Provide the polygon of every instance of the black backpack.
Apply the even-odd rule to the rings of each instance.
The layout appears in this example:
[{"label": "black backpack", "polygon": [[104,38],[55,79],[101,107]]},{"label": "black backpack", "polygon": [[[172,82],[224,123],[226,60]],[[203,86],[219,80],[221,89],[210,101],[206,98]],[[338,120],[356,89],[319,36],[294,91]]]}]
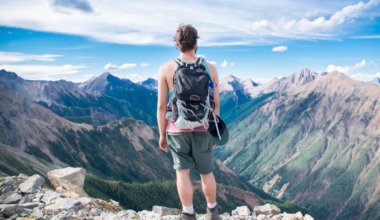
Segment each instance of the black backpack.
[{"label": "black backpack", "polygon": [[211,74],[208,70],[207,62],[202,58],[197,58],[196,62],[192,64],[187,63],[178,58],[174,59],[174,60],[178,65],[173,77],[174,94],[171,100],[172,112],[171,120],[173,121],[177,128],[184,129],[190,129],[201,126],[208,126],[208,118],[211,111],[213,111],[214,102],[213,97],[213,84]]}]

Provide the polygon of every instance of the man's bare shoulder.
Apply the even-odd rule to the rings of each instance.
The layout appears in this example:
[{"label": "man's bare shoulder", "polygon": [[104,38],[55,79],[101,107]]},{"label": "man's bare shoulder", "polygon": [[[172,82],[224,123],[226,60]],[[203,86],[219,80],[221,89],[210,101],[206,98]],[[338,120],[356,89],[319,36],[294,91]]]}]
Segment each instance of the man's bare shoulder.
[{"label": "man's bare shoulder", "polygon": [[218,75],[216,67],[213,63],[207,62],[212,75],[214,79],[217,79],[218,77]]},{"label": "man's bare shoulder", "polygon": [[166,73],[170,72],[173,68],[174,66],[175,68],[175,62],[171,60],[166,63],[162,65],[161,64],[160,71],[162,73]]},{"label": "man's bare shoulder", "polygon": [[210,68],[216,69],[215,65],[211,62],[207,61],[209,62],[207,62],[210,69],[212,69]]}]

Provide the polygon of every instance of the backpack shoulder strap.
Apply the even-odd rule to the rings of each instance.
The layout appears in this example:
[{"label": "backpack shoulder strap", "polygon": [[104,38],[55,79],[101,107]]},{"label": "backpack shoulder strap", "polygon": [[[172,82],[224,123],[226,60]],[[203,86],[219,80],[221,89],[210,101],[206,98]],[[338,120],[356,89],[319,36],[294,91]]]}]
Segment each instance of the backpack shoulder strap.
[{"label": "backpack shoulder strap", "polygon": [[178,67],[181,67],[185,65],[185,61],[184,63],[180,58],[176,58],[172,60],[175,61],[178,65]]},{"label": "backpack shoulder strap", "polygon": [[212,82],[213,82],[213,78],[212,74],[210,70],[207,62],[204,58],[200,57],[199,60],[200,60],[200,64],[202,64],[205,68],[210,77]]}]

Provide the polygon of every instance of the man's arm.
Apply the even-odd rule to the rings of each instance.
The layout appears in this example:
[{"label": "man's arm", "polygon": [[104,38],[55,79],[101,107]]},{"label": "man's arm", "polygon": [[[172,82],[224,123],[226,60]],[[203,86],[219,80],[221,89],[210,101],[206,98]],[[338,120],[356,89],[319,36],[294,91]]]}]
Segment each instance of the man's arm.
[{"label": "man's arm", "polygon": [[219,83],[218,74],[215,66],[209,63],[210,64],[208,64],[213,78],[214,88],[214,99],[215,105],[214,109],[216,114],[219,116],[220,116],[220,110],[219,87]]},{"label": "man's arm", "polygon": [[158,78],[158,93],[157,114],[157,119],[160,137],[159,144],[160,147],[163,151],[168,152],[168,150],[166,138],[166,107],[167,101],[168,87],[166,79],[166,75],[168,70],[168,65],[165,65],[160,68]]}]

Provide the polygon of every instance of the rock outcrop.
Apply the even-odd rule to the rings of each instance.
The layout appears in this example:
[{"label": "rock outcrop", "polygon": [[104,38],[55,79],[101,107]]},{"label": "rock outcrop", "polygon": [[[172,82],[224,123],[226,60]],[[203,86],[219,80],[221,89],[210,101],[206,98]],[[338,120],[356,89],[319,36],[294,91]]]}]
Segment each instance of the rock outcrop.
[{"label": "rock outcrop", "polygon": [[[145,210],[137,212],[133,210],[125,210],[115,201],[111,200],[109,201],[88,197],[83,188],[83,183],[85,174],[85,170],[81,168],[72,168],[67,168],[50,171],[48,175],[53,184],[56,189],[52,190],[46,187],[44,178],[37,174],[29,177],[25,175],[21,174],[17,176],[6,177],[4,181],[0,184],[0,219],[52,219],[57,220],[70,219],[93,219],[122,220],[126,219],[177,220],[181,211],[178,209],[159,206],[153,206],[152,211]],[[252,212],[247,206],[238,207],[230,213],[221,214],[221,219],[280,220],[312,220],[313,218],[309,215],[303,216],[301,212],[293,214],[285,213],[281,213],[279,208],[271,204],[267,204],[262,206],[256,206]],[[207,215],[198,215],[196,219],[206,219]]]},{"label": "rock outcrop", "polygon": [[78,168],[66,167],[68,168],[60,169],[53,170],[49,172],[48,173],[48,177],[50,181],[54,186],[59,193],[67,194],[71,197],[87,196],[87,195],[83,189],[86,171],[82,168]]}]

